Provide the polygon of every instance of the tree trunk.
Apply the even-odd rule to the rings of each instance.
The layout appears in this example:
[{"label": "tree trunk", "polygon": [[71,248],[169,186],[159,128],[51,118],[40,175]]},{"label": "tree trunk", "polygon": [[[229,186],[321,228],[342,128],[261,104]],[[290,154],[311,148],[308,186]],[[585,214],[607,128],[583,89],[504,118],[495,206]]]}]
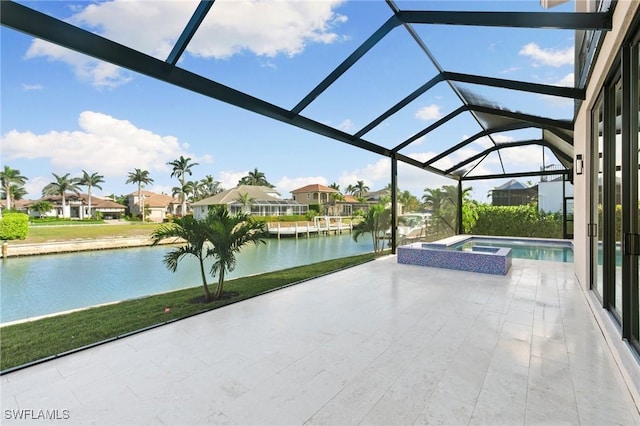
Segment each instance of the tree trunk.
[{"label": "tree trunk", "polygon": [[222,294],[223,287],[224,281],[224,276],[225,268],[221,267],[219,276],[218,283],[214,298],[215,299],[217,300],[221,298]]},{"label": "tree trunk", "polygon": [[91,186],[89,186],[88,189],[88,213],[90,219],[92,217],[91,208]]},{"label": "tree trunk", "polygon": [[144,215],[144,206],[142,205],[141,186],[139,181],[138,183],[138,199],[140,214],[141,214],[142,222],[146,221],[145,220]]},{"label": "tree trunk", "polygon": [[209,302],[213,299],[209,290],[206,278],[203,259],[198,259],[200,260],[200,264],[201,276],[204,289],[206,302]]}]

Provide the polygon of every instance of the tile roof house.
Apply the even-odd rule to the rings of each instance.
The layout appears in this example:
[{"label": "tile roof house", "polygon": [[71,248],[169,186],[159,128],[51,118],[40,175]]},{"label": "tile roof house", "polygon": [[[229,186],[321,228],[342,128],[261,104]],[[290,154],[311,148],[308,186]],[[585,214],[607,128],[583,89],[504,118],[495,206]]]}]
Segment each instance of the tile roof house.
[{"label": "tile roof house", "polygon": [[[241,185],[238,187],[226,190],[192,204],[193,211],[196,218],[204,217],[210,206],[217,205],[225,205],[232,214],[244,211],[250,212],[252,215],[263,216],[297,215],[304,214],[308,211],[309,206],[294,200],[281,199],[279,193],[273,188],[263,186]],[[247,197],[250,202],[250,206],[244,206],[240,199],[242,197]]]},{"label": "tile roof house", "polygon": [[340,194],[340,191],[336,190],[336,189],[319,184],[311,184],[300,188],[290,191],[293,195],[293,199],[299,202],[303,202],[312,205],[322,205],[333,201],[331,194]]},{"label": "tile roof house", "polygon": [[[179,199],[165,194],[160,194],[143,190],[141,193],[144,205],[146,209],[146,214],[145,219],[155,222],[163,222],[167,217],[167,215],[180,215],[181,203]],[[138,190],[128,195],[128,203],[131,214],[138,216],[140,215],[140,203],[138,199]]]},{"label": "tile roof house", "polygon": [[319,184],[311,184],[291,191],[294,199],[300,202],[306,202],[310,204],[310,208],[321,214],[332,216],[351,216],[357,209],[364,210],[368,209],[368,203],[363,203],[351,195],[343,195],[336,189]]},{"label": "tile roof house", "polygon": [[[46,217],[58,217],[79,219],[83,219],[91,217],[89,210],[89,198],[88,194],[80,193],[81,194],[69,193],[65,195],[65,206],[62,205],[62,198],[60,195],[50,196],[46,196],[38,200],[31,201],[24,204],[30,216],[35,217],[43,216]],[[116,219],[125,215],[127,207],[114,201],[109,198],[97,196],[92,194],[91,199],[91,211],[94,217],[97,212],[102,214],[104,218],[111,219]],[[52,203],[52,209],[48,212],[41,214],[30,207],[38,201],[48,201]]]}]

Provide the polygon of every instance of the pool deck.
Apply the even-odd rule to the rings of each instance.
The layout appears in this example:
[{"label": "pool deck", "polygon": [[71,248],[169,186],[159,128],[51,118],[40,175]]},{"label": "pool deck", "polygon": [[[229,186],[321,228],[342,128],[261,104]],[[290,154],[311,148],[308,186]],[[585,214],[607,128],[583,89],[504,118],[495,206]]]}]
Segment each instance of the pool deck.
[{"label": "pool deck", "polygon": [[[253,425],[347,425],[366,424],[395,425],[567,424],[571,425],[640,424],[637,408],[573,272],[573,264],[515,259],[507,276],[500,276],[399,264],[393,255],[356,267],[41,364],[0,376],[3,424],[195,425],[202,424]],[[17,414],[37,416],[42,409],[69,419],[46,422],[39,420],[15,420]]]}]

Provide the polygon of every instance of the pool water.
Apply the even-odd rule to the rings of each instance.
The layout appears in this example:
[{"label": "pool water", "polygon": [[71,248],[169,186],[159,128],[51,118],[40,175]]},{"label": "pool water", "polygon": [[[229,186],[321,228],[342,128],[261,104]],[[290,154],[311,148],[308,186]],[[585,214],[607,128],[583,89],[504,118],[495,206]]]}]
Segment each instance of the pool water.
[{"label": "pool water", "polygon": [[506,247],[512,249],[512,257],[514,258],[563,262],[568,262],[572,263],[574,261],[573,250],[571,243],[555,242],[540,240],[531,240],[527,241],[506,239],[477,238],[475,237],[452,246],[452,249],[459,250],[471,251],[473,246]]}]

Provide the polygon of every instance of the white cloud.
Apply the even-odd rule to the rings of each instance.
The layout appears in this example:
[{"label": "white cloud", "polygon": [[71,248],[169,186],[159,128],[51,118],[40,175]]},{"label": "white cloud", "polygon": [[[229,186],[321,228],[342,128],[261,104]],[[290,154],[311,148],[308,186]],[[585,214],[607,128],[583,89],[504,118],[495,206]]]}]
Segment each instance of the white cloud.
[{"label": "white cloud", "polygon": [[574,73],[573,72],[566,75],[562,78],[553,84],[558,86],[569,87],[574,87],[575,83]]},{"label": "white cloud", "polygon": [[528,146],[515,147],[504,149],[500,151],[501,158],[506,164],[518,166],[518,171],[530,171],[537,170],[542,164],[542,148],[538,145],[526,145]]},{"label": "white cloud", "polygon": [[193,55],[209,58],[226,58],[243,51],[248,51],[260,56],[274,57],[279,54],[291,56],[302,53],[307,43],[316,43],[329,44],[340,40],[340,36],[332,30],[336,26],[347,21],[346,16],[335,13],[334,9],[342,4],[343,0],[280,2],[271,2],[255,0],[246,1],[216,2],[188,47],[188,51]]},{"label": "white cloud", "polygon": [[415,117],[418,119],[425,121],[433,120],[441,118],[443,115],[440,110],[440,106],[435,104],[423,107],[416,112]]},{"label": "white cloud", "polygon": [[341,130],[347,133],[351,133],[351,132],[355,131],[355,126],[351,119],[344,119],[337,127],[337,129]]},{"label": "white cloud", "polygon": [[343,190],[349,185],[355,185],[357,181],[362,180],[371,191],[379,190],[385,187],[390,181],[390,176],[391,164],[389,158],[382,158],[372,164],[367,165],[363,168],[346,171],[342,173],[337,182]]},{"label": "white cloud", "polygon": [[201,163],[209,161],[210,157],[197,158],[185,152],[184,147],[175,137],[158,135],[148,130],[138,128],[128,121],[118,119],[98,112],[84,111],[79,116],[79,131],[53,131],[40,135],[27,131],[23,132],[12,130],[5,134],[0,141],[3,148],[3,155],[7,160],[20,159],[46,159],[50,161],[52,169],[60,173],[75,172],[81,169],[102,174],[106,177],[122,177],[136,168],[148,170],[152,179],[154,172],[167,172],[166,162],[173,160],[181,155],[186,155]]},{"label": "white cloud", "polygon": [[38,176],[30,177],[26,182],[24,186],[27,192],[27,197],[30,199],[37,199],[41,197],[42,189],[53,180],[50,174],[49,177]]},{"label": "white cloud", "polygon": [[40,84],[27,84],[23,83],[22,85],[22,89],[25,91],[29,91],[42,90],[44,87]]},{"label": "white cloud", "polygon": [[26,52],[25,57],[29,59],[40,57],[45,57],[50,60],[55,61],[61,61],[66,63],[73,68],[76,75],[80,80],[88,82],[98,88],[114,88],[131,81],[132,78],[130,73],[112,64],[97,60],[79,53],[40,39],[35,39]]},{"label": "white cloud", "polygon": [[284,176],[275,184],[277,189],[280,193],[282,198],[291,198],[292,196],[291,191],[304,186],[312,184],[318,184],[328,186],[329,184],[326,178],[322,176],[315,176],[303,177],[291,178]]},{"label": "white cloud", "polygon": [[508,74],[519,70],[521,68],[514,66],[510,67],[509,67],[500,71],[501,74]]},{"label": "white cloud", "polygon": [[[215,3],[188,46],[186,52],[197,57],[222,59],[246,51],[259,56],[270,58],[281,54],[292,56],[301,53],[308,43],[330,44],[340,40],[341,36],[333,29],[348,19],[333,10],[342,4],[344,0],[270,2],[258,0],[219,1]],[[71,23],[92,30],[98,34],[160,59],[165,60],[199,2],[194,0],[146,2],[133,2],[125,0],[115,0],[91,4],[79,10],[67,20]],[[26,53],[27,58],[44,57],[69,64],[78,77],[98,87],[116,87],[131,80],[131,74],[113,65],[99,61],[42,40],[35,39]]]},{"label": "white cloud", "polygon": [[558,67],[565,65],[573,65],[574,59],[574,48],[571,46],[561,50],[540,48],[537,44],[532,42],[522,47],[518,54],[534,59],[534,66],[543,65]]},{"label": "white cloud", "polygon": [[233,171],[223,171],[218,174],[214,176],[216,180],[220,181],[222,188],[226,189],[230,189],[236,187],[240,179],[248,174],[249,170],[237,172]]}]

